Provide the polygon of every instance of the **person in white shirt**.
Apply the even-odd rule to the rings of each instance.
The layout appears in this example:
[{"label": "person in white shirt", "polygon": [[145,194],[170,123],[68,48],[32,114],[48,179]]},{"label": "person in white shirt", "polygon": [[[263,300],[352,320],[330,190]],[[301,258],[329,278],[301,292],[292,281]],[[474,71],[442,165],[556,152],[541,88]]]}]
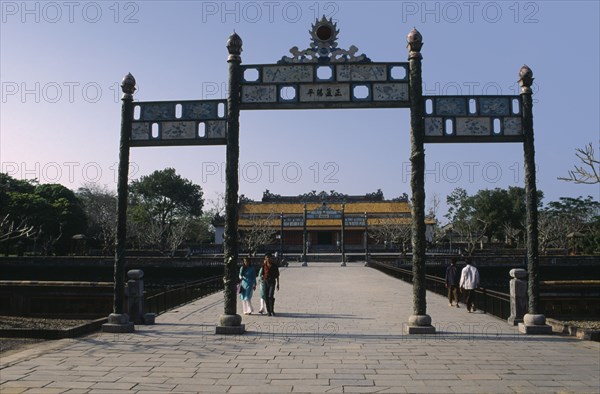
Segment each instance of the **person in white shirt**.
[{"label": "person in white shirt", "polygon": [[474,298],[474,290],[478,288],[480,282],[479,273],[476,267],[475,268],[472,264],[471,258],[467,258],[467,265],[462,269],[461,274],[459,285],[464,294],[465,299],[464,299],[468,312],[470,313],[475,311]]}]

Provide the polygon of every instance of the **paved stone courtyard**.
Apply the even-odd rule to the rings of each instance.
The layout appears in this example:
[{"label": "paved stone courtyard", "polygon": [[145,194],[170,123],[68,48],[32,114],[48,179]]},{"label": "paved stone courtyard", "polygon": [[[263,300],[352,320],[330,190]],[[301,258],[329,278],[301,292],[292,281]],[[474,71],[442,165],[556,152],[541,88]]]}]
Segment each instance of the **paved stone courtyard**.
[{"label": "paved stone courtyard", "polygon": [[[0,361],[0,393],[188,393],[192,392],[271,393],[349,393],[505,393],[554,392],[599,393],[600,343],[559,336],[524,336],[500,319],[481,313],[467,313],[465,308],[450,308],[444,297],[428,293],[428,312],[438,333],[427,336],[403,334],[403,326],[412,312],[412,286],[361,264],[338,265],[314,263],[305,268],[295,264],[281,270],[281,290],[276,294],[275,317],[255,314],[243,317],[248,332],[241,336],[222,336],[213,334],[223,307],[223,294],[216,294],[158,316],[156,326],[137,326],[134,334],[117,334],[96,333],[85,337],[48,342],[38,347],[4,357]],[[259,302],[255,295],[254,305],[257,310]]]}]

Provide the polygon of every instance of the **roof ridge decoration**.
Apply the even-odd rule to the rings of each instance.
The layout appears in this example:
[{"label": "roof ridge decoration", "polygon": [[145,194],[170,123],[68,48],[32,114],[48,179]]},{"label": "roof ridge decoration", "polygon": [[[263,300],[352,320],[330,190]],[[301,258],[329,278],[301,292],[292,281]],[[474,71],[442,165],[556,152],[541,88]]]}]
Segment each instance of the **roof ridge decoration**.
[{"label": "roof ridge decoration", "polygon": [[318,17],[309,32],[312,40],[309,48],[302,50],[295,46],[289,50],[292,56],[283,56],[277,64],[302,63],[370,63],[371,61],[364,53],[357,56],[358,48],[352,44],[348,50],[338,48],[337,38],[340,30],[336,28],[338,24],[333,22],[332,17],[328,20],[324,15],[319,21]]},{"label": "roof ridge decoration", "polygon": [[[383,193],[380,188],[375,192],[362,195],[350,195],[337,192],[333,189],[329,193],[325,191],[317,192],[315,189],[310,192],[296,196],[284,196],[272,193],[268,189],[263,193],[262,202],[278,202],[301,203],[325,203],[323,202],[334,203],[361,202],[385,202]],[[403,202],[409,200],[405,192],[403,195],[395,199],[389,201]],[[240,198],[240,202],[250,202],[251,200],[242,195]]]}]

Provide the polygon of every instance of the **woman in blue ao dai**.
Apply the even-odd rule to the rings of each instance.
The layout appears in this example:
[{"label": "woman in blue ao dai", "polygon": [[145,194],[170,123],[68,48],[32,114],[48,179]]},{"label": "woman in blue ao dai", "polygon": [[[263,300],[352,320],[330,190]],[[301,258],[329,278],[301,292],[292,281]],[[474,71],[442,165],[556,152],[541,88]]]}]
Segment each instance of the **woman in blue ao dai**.
[{"label": "woman in blue ao dai", "polygon": [[246,315],[252,314],[253,308],[251,301],[253,292],[256,288],[256,272],[254,267],[250,264],[250,260],[247,258],[243,258],[243,264],[240,270],[239,277],[241,281],[240,300],[241,298],[243,313]]}]

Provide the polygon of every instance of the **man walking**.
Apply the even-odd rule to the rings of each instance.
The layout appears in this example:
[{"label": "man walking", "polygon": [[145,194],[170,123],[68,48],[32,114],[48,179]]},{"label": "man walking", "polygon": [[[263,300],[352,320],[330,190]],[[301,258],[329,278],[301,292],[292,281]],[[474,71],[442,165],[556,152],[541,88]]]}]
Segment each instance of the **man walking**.
[{"label": "man walking", "polygon": [[461,289],[465,291],[465,297],[464,301],[466,306],[469,313],[476,311],[473,298],[474,294],[474,290],[479,287],[479,273],[476,267],[473,266],[471,258],[467,258],[467,264],[462,270],[459,284]]},{"label": "man walking", "polygon": [[264,263],[259,273],[262,280],[262,284],[264,289],[264,294],[267,310],[269,316],[275,316],[274,308],[275,298],[274,299],[275,290],[279,290],[279,270],[277,265],[273,262],[273,258],[271,254],[267,253],[264,259]]},{"label": "man walking", "polygon": [[453,305],[452,301],[454,297],[456,303],[456,307],[459,308],[458,291],[459,279],[458,270],[456,266],[457,259],[452,257],[451,265],[447,267],[446,272],[445,278],[446,286],[448,293],[449,306],[452,307]]}]

